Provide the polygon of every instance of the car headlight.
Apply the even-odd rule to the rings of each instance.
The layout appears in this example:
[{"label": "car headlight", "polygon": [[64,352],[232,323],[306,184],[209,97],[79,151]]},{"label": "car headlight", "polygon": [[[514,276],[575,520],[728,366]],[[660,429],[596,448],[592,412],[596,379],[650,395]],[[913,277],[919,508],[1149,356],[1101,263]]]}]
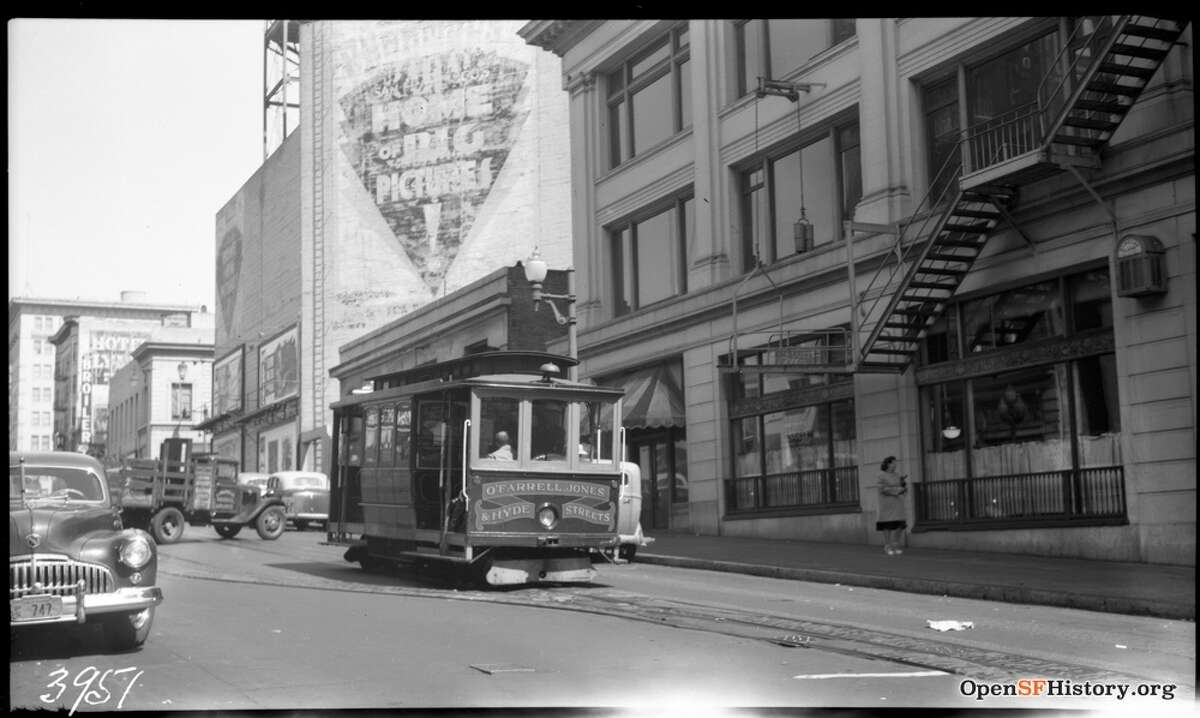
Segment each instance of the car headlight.
[{"label": "car headlight", "polygon": [[127,540],[120,550],[119,557],[121,562],[135,569],[140,569],[150,561],[153,552],[149,542],[144,536],[136,535]]}]

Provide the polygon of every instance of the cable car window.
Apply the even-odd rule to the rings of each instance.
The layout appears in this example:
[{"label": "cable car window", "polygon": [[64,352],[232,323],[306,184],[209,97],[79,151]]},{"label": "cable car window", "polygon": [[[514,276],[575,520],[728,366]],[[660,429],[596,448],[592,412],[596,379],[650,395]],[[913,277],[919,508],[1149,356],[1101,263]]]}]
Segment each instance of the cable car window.
[{"label": "cable car window", "polygon": [[567,402],[560,400],[538,399],[532,401],[531,446],[531,455],[535,461],[566,461],[567,431]]},{"label": "cable car window", "polygon": [[372,407],[366,410],[366,430],[364,448],[364,465],[369,466],[373,466],[377,464],[377,448],[379,436],[379,409],[376,407]]},{"label": "cable car window", "polygon": [[379,466],[392,466],[394,454],[395,424],[395,406],[388,405],[380,408],[380,427]]},{"label": "cable car window", "polygon": [[408,403],[401,403],[396,405],[395,410],[396,415],[395,438],[395,465],[407,468],[409,464],[409,456],[411,413]]},{"label": "cable car window", "polygon": [[581,464],[594,463],[610,463],[614,460],[611,444],[613,433],[614,401],[582,401],[578,403],[579,425],[579,441],[577,451],[578,460]]},{"label": "cable car window", "polygon": [[489,459],[499,461],[517,461],[517,448],[520,444],[519,429],[519,401],[513,398],[493,397],[481,397],[480,402],[480,420],[478,450],[478,456],[482,459]]}]

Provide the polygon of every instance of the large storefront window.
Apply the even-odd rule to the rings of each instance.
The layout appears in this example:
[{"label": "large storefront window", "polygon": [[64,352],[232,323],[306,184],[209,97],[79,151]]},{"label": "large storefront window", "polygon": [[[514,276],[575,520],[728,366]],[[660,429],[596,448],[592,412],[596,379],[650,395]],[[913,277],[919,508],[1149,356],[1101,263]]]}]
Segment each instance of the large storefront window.
[{"label": "large storefront window", "polygon": [[[917,488],[917,523],[928,526],[961,523],[1123,520],[1125,507],[1116,370],[1111,331],[1112,308],[1107,268],[1100,268],[954,304],[945,315],[941,330],[925,342],[926,367],[919,369],[924,451],[924,480]],[[930,364],[929,357],[964,357]]]},{"label": "large storefront window", "polygon": [[[743,372],[731,375],[731,434],[733,453],[732,479],[727,482],[726,509],[729,514],[752,514],[764,511],[799,510],[807,512],[856,510],[858,506],[857,455],[852,384],[846,383],[843,375],[772,374],[751,369],[762,365],[759,357],[753,355],[742,358]],[[817,392],[832,400],[819,402]]]}]

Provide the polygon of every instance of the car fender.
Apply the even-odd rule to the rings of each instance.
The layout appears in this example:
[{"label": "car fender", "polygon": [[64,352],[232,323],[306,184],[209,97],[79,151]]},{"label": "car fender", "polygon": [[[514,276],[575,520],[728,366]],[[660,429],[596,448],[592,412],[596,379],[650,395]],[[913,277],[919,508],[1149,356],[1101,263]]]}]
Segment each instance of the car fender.
[{"label": "car fender", "polygon": [[278,506],[286,510],[284,501],[281,496],[272,496],[270,497],[264,497],[247,515],[246,519],[241,523],[253,523],[263,511],[273,506]]},{"label": "car fender", "polygon": [[[104,535],[94,534],[88,537],[81,547],[77,555],[79,560],[87,562],[106,565],[112,568],[115,576],[121,585],[126,585],[128,576],[136,570],[143,574],[139,585],[153,585],[156,577],[158,555],[155,541],[148,532],[135,528],[130,528]],[[128,541],[140,535],[151,547],[151,557],[149,562],[139,569],[133,569],[120,561],[120,550]]]}]

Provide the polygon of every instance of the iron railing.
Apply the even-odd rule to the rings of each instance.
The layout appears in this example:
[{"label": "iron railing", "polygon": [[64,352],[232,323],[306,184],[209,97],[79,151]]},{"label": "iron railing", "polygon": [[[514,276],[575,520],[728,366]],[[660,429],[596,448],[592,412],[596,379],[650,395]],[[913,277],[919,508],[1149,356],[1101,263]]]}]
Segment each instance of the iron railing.
[{"label": "iron railing", "polygon": [[727,480],[727,494],[726,511],[731,514],[794,508],[805,509],[859,507],[858,474],[857,465],[779,473]]},{"label": "iron railing", "polygon": [[901,289],[917,269],[928,250],[928,239],[937,233],[948,217],[946,210],[959,200],[960,190],[959,180],[961,175],[964,140],[958,140],[930,183],[929,188],[911,216],[900,223],[898,235],[890,251],[859,296],[858,309],[859,314],[858,333],[867,337],[859,344],[858,358],[861,362],[869,356],[873,344],[884,328],[884,323],[901,301]]},{"label": "iron railing", "polygon": [[1109,466],[914,483],[915,526],[936,528],[964,524],[981,524],[1020,521],[1035,523],[1043,521],[1104,519],[1126,519],[1126,511],[1123,467]]}]

